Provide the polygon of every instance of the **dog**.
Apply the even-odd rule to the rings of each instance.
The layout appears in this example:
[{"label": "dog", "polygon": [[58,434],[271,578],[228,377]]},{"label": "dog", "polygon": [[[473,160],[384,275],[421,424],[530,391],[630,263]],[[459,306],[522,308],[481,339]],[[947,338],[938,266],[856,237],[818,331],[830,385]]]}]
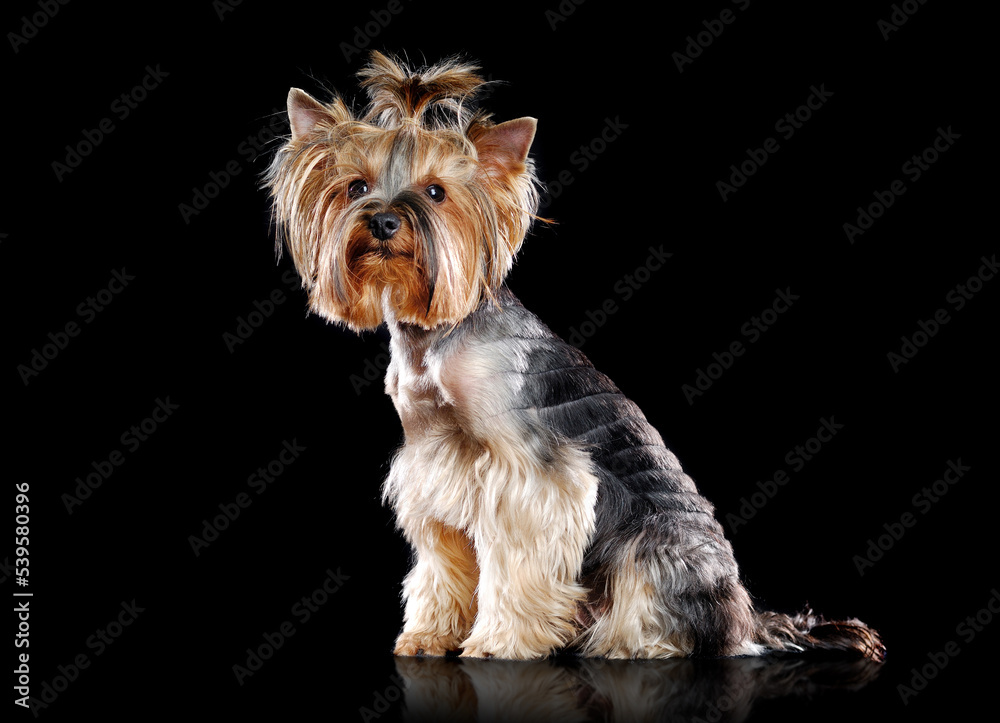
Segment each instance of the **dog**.
[{"label": "dog", "polygon": [[858,620],[828,621],[809,611],[792,616],[756,609],[741,580],[732,548],[707,501],[639,409],[575,347],[563,341],[521,304],[503,283],[538,210],[540,185],[529,153],[538,123],[528,116],[496,124],[478,104],[485,84],[476,66],[457,58],[420,68],[375,51],[358,75],[369,102],[357,115],[339,95],[324,104],[294,87],[286,99],[291,135],[276,153],[263,182],[272,196],[278,254],[287,247],[315,314],[359,332],[386,325],[392,338],[385,385],[402,422],[405,440],[393,460],[382,492],[415,556],[403,585],[404,622],[394,654],[536,659],[565,651],[585,656],[634,659],[691,656],[748,656],[773,651],[830,650],[881,661],[886,651],[878,633]]}]

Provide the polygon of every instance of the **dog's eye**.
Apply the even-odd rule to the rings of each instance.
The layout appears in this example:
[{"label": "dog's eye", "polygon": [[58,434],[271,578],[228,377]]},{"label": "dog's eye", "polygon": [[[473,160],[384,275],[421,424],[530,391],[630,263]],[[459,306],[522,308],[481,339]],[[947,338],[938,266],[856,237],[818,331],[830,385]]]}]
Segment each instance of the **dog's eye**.
[{"label": "dog's eye", "polygon": [[445,198],[445,192],[443,188],[438,185],[434,185],[432,184],[426,188],[426,193],[431,199],[437,203],[442,202]]},{"label": "dog's eye", "polygon": [[348,191],[347,191],[349,198],[356,199],[369,193],[369,187],[366,180],[360,179],[352,182],[348,187]]}]

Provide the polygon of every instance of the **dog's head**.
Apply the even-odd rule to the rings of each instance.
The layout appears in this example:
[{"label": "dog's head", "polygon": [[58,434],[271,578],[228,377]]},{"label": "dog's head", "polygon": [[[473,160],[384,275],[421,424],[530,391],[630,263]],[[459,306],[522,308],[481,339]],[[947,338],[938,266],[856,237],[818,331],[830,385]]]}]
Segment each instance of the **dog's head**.
[{"label": "dog's head", "polygon": [[288,113],[292,136],[278,151],[267,174],[281,244],[283,239],[308,292],[313,312],[358,331],[379,326],[388,310],[399,321],[427,328],[460,322],[501,286],[538,207],[537,182],[528,152],[535,132],[535,120],[529,117],[496,124],[472,105],[484,82],[475,67],[453,60],[416,70],[376,52],[368,66],[359,73],[370,103],[357,117],[339,97],[323,104],[297,88],[288,93]]}]

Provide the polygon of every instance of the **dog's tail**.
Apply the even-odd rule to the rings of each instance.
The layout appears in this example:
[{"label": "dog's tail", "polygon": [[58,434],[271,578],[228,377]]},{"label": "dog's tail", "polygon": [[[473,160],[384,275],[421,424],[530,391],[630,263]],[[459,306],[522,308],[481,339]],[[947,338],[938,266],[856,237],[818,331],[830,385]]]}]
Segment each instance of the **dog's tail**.
[{"label": "dog's tail", "polygon": [[769,611],[757,612],[756,642],[772,650],[781,651],[795,651],[812,650],[842,652],[877,662],[884,662],[886,650],[879,633],[859,620],[828,621],[811,610],[806,611],[793,616]]}]

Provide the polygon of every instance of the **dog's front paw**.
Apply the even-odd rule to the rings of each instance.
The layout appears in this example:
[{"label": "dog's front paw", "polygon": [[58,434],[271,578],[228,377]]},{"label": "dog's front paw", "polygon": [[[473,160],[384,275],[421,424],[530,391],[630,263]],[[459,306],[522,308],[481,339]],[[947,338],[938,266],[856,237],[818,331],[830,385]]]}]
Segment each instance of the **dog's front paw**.
[{"label": "dog's front paw", "polygon": [[453,636],[422,632],[404,632],[397,638],[394,650],[394,655],[401,656],[415,656],[419,655],[436,656],[444,656],[447,652],[460,649],[459,640]]},{"label": "dog's front paw", "polygon": [[534,660],[546,657],[550,652],[548,648],[534,647],[526,641],[515,639],[507,640],[497,636],[482,636],[472,635],[461,644],[462,652],[460,657],[477,658],[495,658],[507,660]]},{"label": "dog's front paw", "polygon": [[490,658],[494,657],[493,653],[487,651],[480,646],[467,644],[462,647],[461,657],[478,658]]},{"label": "dog's front paw", "polygon": [[[505,610],[493,611],[480,607],[476,620],[468,636],[461,642],[462,656],[472,658],[493,658],[505,660],[536,660],[543,659],[564,649],[578,630],[572,618],[559,615],[562,611],[555,603],[543,610],[534,600]],[[521,595],[527,600],[532,593],[529,589]]]}]

